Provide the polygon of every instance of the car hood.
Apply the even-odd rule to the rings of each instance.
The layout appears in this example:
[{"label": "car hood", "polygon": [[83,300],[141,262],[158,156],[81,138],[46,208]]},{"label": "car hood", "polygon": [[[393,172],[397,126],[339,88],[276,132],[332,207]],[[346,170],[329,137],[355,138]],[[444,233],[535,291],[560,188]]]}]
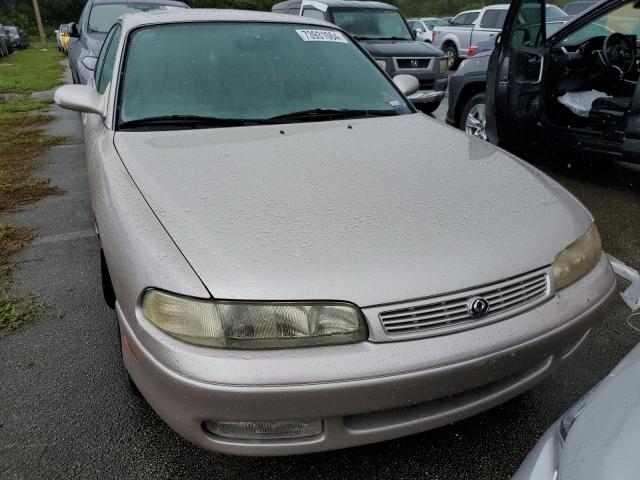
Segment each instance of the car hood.
[{"label": "car hood", "polygon": [[599,386],[588,395],[588,399],[571,428],[564,446],[560,467],[560,480],[636,479],[640,470],[640,458],[637,453],[640,440],[640,398],[637,394],[640,390],[640,346],[636,346]]},{"label": "car hood", "polygon": [[89,33],[85,35],[86,43],[89,48],[91,52],[91,56],[95,56],[97,57],[99,53],[106,38],[107,33]]},{"label": "car hood", "polygon": [[359,40],[359,42],[373,57],[438,57],[446,55],[440,49],[426,42],[398,40]]},{"label": "car hood", "polygon": [[585,209],[558,184],[531,167],[496,148],[420,114],[355,120],[215,129],[144,132],[116,132],[115,145],[128,171],[162,224],[214,297],[240,299],[344,299],[365,306],[427,296],[479,285],[516,275],[551,263],[559,251],[586,231],[591,219]]}]

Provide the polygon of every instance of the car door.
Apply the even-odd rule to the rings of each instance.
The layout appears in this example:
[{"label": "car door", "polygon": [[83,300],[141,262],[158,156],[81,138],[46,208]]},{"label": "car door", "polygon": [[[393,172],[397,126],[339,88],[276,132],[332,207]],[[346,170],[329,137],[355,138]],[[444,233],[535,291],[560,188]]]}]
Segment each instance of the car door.
[{"label": "car door", "polygon": [[503,146],[513,145],[525,135],[530,139],[535,133],[535,125],[540,118],[543,78],[545,59],[545,42],[546,38],[545,23],[545,0],[513,0],[508,11],[503,28],[490,59],[488,68],[486,93],[487,135],[490,142]]}]

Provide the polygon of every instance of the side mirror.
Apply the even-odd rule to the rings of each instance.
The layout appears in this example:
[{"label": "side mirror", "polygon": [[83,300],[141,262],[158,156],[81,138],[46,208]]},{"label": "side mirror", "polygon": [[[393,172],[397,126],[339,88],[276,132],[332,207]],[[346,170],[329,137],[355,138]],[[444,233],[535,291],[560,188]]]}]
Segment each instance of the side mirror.
[{"label": "side mirror", "polygon": [[80,36],[78,27],[77,23],[74,22],[69,24],[68,33],[70,37],[74,37],[76,38]]},{"label": "side mirror", "polygon": [[97,57],[91,56],[86,56],[81,59],[81,63],[82,63],[84,67],[91,71],[94,71],[97,63]]},{"label": "side mirror", "polygon": [[59,30],[54,30],[54,34],[56,34],[56,36],[59,32]]},{"label": "side mirror", "polygon": [[54,94],[54,100],[56,104],[63,108],[84,113],[89,113],[98,114],[104,117],[106,104],[106,97],[98,92],[92,87],[87,85],[64,85],[56,90]]},{"label": "side mirror", "polygon": [[408,96],[412,95],[418,91],[420,86],[417,78],[411,75],[397,75],[392,78],[394,83],[405,96]]}]

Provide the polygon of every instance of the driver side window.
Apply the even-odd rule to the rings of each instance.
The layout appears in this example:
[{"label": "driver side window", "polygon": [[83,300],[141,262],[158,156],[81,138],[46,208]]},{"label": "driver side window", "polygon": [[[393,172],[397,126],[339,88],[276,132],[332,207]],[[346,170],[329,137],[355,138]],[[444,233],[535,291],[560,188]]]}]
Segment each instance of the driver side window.
[{"label": "driver side window", "polygon": [[564,39],[560,42],[564,45],[578,45],[597,37],[607,37],[614,33],[620,33],[624,35],[631,36],[640,37],[640,6],[636,7],[636,3],[628,3],[592,21]]},{"label": "driver side window", "polygon": [[105,40],[104,45],[100,53],[97,63],[95,72],[96,88],[102,95],[105,91],[107,86],[112,79],[114,63],[121,34],[121,28],[120,24],[116,24],[112,29]]}]

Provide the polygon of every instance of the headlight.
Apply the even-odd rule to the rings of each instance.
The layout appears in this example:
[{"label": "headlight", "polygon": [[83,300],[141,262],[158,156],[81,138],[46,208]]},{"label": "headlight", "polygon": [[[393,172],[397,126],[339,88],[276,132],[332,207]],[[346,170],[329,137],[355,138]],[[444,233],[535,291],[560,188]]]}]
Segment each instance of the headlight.
[{"label": "headlight", "polygon": [[385,60],[377,60],[376,58],[376,62],[386,73],[387,67],[387,61]]},{"label": "headlight", "polygon": [[189,343],[213,347],[241,349],[272,348],[286,348],[354,343],[367,339],[367,330],[362,314],[356,306],[345,303],[224,301],[220,300],[201,300],[174,295],[155,290],[148,290],[142,298],[142,311],[145,317],[157,327],[168,334]]},{"label": "headlight", "polygon": [[448,70],[448,59],[446,58],[441,58],[439,61],[439,73],[442,74],[446,73]]},{"label": "headlight", "polygon": [[593,269],[598,262],[602,253],[602,248],[601,239],[595,223],[592,224],[585,234],[567,247],[556,256],[553,266],[554,281],[556,290],[562,289],[572,284],[581,278]]}]

